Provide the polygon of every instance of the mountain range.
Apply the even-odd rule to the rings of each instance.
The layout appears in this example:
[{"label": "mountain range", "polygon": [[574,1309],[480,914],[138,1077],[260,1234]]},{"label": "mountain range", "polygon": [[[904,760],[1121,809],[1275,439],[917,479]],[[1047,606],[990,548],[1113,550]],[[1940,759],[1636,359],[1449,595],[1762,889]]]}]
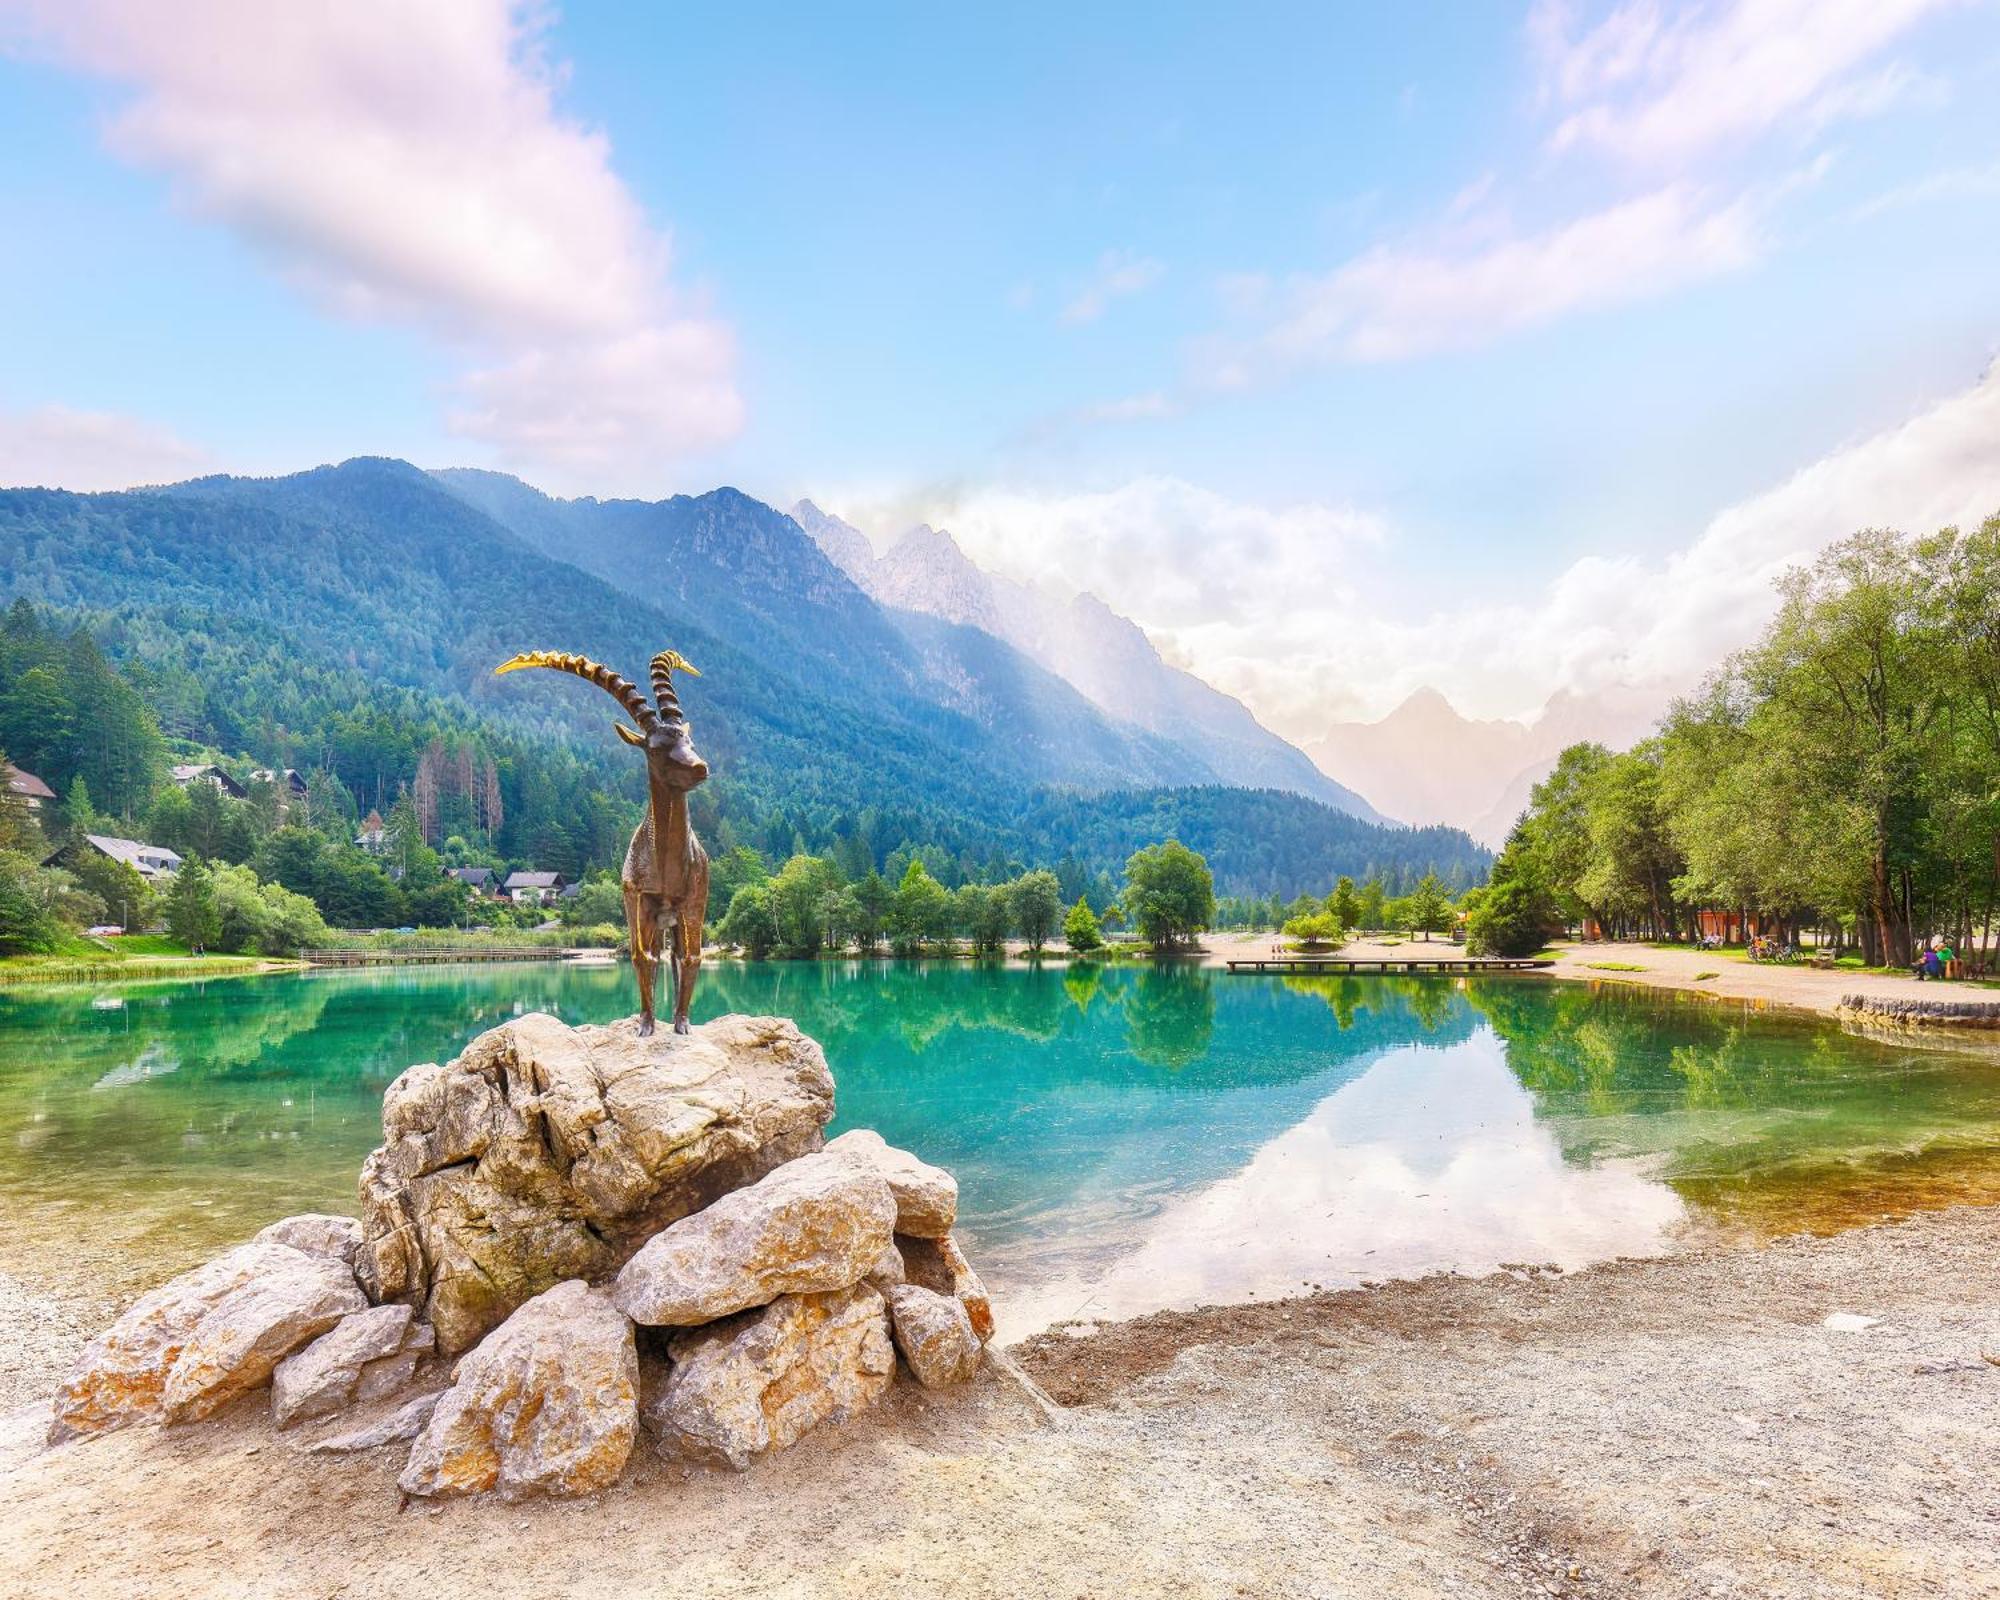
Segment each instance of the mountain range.
[{"label": "mountain range", "polygon": [[921,525],[907,531],[878,557],[865,533],[804,499],[790,513],[830,561],[883,606],[974,627],[1008,643],[1064,680],[1099,710],[1186,749],[1201,768],[1228,774],[1230,783],[1299,793],[1371,822],[1387,821],[1367,800],[1320,770],[1306,754],[1263,727],[1246,707],[1193,675],[1166,662],[1141,628],[1087,592],[1072,597],[989,573],[967,556],[949,533]]},{"label": "mountain range", "polygon": [[[1114,870],[1162,826],[1231,850],[1225,891],[1289,894],[1371,866],[1400,878],[1433,866],[1465,882],[1484,871],[1485,854],[1455,831],[1386,829],[1310,798],[1247,785],[1222,742],[1117,715],[1003,637],[963,621],[882,603],[849,576],[790,516],[729,488],[657,502],[554,499],[504,475],[367,458],[274,479],[208,478],[160,489],[86,495],[44,490],[0,490],[0,592],[90,623],[107,652],[139,677],[177,738],[282,764],[332,766],[357,794],[395,794],[429,726],[541,742],[562,751],[579,808],[597,791],[638,799],[638,768],[603,726],[617,713],[606,698],[546,673],[495,679],[492,664],[527,647],[582,650],[637,677],[652,652],[670,643],[703,670],[684,695],[717,778],[699,794],[704,827],[779,855],[843,843],[880,861],[900,843],[935,844],[968,864],[1089,853],[1092,870]],[[501,762],[507,783],[543,783],[525,748]]]}]

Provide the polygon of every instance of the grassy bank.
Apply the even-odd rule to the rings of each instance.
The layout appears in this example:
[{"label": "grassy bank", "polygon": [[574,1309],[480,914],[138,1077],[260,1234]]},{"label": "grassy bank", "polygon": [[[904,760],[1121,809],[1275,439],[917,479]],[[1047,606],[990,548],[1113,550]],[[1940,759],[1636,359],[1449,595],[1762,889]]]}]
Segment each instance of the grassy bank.
[{"label": "grassy bank", "polygon": [[299,969],[302,963],[255,955],[191,955],[186,947],[158,934],[95,938],[77,937],[66,940],[60,949],[48,953],[0,958],[0,987],[37,984],[173,981],[230,977]]}]

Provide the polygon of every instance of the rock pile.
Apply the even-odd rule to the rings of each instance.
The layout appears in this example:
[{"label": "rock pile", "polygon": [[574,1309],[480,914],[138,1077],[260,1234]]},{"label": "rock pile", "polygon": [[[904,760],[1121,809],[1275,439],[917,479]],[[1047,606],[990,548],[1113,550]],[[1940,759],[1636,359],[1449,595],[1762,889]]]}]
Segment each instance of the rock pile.
[{"label": "rock pile", "polygon": [[[414,1440],[399,1486],[413,1495],[587,1493],[615,1481],[643,1432],[664,1457],[738,1469],[878,1400],[903,1364],[927,1388],[969,1380],[994,1329],[990,1301],[954,1238],[956,1180],[863,1129],[823,1143],[835,1089],[820,1048],[786,1019],[728,1017],[690,1032],[640,1038],[634,1022],[576,1029],[537,1013],[478,1037],[456,1061],[411,1067],[384,1093],[384,1141],[361,1169],[361,1219],[296,1216],[146,1295],[85,1349],[55,1398],[51,1443],[138,1424],[191,1423],[268,1384],[275,1425],[290,1428],[400,1396],[394,1412],[311,1443],[314,1452],[340,1453]],[[446,1390],[414,1395],[440,1358],[455,1358]]]}]

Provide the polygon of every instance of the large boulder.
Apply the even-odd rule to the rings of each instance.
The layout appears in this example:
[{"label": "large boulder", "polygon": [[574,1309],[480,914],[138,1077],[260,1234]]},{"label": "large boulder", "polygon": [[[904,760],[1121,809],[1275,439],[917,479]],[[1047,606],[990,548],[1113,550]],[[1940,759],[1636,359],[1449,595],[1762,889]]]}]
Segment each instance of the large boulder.
[{"label": "large boulder", "polygon": [[966,1307],[959,1299],[906,1282],[883,1290],[891,1315],[894,1341],[915,1378],[926,1388],[940,1388],[969,1380],[977,1370],[983,1347]]},{"label": "large boulder", "polygon": [[274,1242],[284,1244],[308,1254],[335,1258],[353,1267],[363,1240],[360,1222],[351,1217],[319,1213],[307,1213],[288,1217],[267,1226],[256,1235],[254,1242]]},{"label": "large boulder", "polygon": [[878,1400],[893,1378],[895,1359],[883,1298],[873,1287],[860,1284],[827,1293],[784,1295],[767,1305],[710,1326],[675,1334],[669,1345],[673,1365],[664,1385],[648,1400],[646,1419],[662,1456],[743,1471],[759,1456],[787,1447],[820,1422],[841,1421]]},{"label": "large boulder", "polygon": [[411,1306],[394,1303],[351,1313],[326,1333],[280,1362],[272,1375],[272,1417],[281,1429],[297,1421],[330,1414],[358,1401],[368,1401],[396,1391],[411,1381],[419,1361],[434,1347],[431,1327],[414,1321]]},{"label": "large boulder", "polygon": [[956,1218],[959,1185],[949,1172],[924,1162],[911,1153],[889,1145],[878,1132],[868,1129],[853,1129],[828,1142],[825,1151],[849,1157],[870,1168],[887,1183],[897,1203],[896,1232],[916,1237],[943,1238],[950,1234]]},{"label": "large boulder", "polygon": [[954,1238],[930,1239],[899,1235],[895,1241],[905,1267],[906,1281],[959,1301],[966,1309],[970,1322],[982,1345],[992,1339],[995,1325],[991,1302],[981,1279],[970,1265]]},{"label": "large boulder", "polygon": [[613,1293],[618,1308],[639,1323],[658,1326],[695,1326],[769,1302],[784,1294],[808,1294],[847,1288],[874,1271],[892,1241],[897,1205],[887,1185],[864,1165],[824,1152],[787,1163],[751,1186],[724,1196],[705,1209],[670,1226],[647,1242],[619,1272]]},{"label": "large boulder", "polygon": [[367,1304],[351,1270],[337,1258],[309,1254],[273,1240],[253,1240],[147,1293],[85,1348],[55,1396],[50,1442],[149,1422],[197,1420],[268,1380],[277,1361]]},{"label": "large boulder", "polygon": [[519,1306],[566,1278],[608,1278],[659,1230],[819,1145],[833,1106],[833,1083],[820,1048],[787,1019],[732,1016],[675,1036],[669,1029],[641,1039],[635,1019],[575,1029],[548,1015],[530,1014],[481,1035],[454,1062],[411,1067],[383,1097],[384,1142],[364,1164],[361,1181],[364,1238],[356,1267],[372,1299],[410,1302],[434,1328],[443,1353],[466,1350]]},{"label": "large boulder", "polygon": [[453,1386],[442,1395],[414,1446],[398,1484],[407,1494],[449,1496],[496,1490],[508,1499],[535,1492],[565,1497],[589,1493],[615,1482],[634,1446],[638,1423],[638,1368],[632,1325],[603,1294],[580,1281],[566,1281],[524,1304],[457,1365]]}]

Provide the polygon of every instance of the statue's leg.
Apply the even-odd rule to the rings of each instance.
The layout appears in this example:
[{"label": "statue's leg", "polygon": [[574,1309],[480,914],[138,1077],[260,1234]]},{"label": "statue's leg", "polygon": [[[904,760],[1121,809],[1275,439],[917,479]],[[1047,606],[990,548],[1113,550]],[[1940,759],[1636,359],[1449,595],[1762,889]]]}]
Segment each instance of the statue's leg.
[{"label": "statue's leg", "polygon": [[674,1028],[676,1032],[686,1034],[689,1030],[689,1013],[700,969],[703,938],[703,917],[699,909],[690,909],[683,912],[680,920],[676,945],[676,987]]},{"label": "statue's leg", "polygon": [[679,957],[679,937],[677,916],[669,909],[662,914],[659,945],[663,961],[669,965],[673,987],[673,1026],[676,1033],[685,1032],[682,992],[682,972]]},{"label": "statue's leg", "polygon": [[652,1035],[655,1027],[653,998],[655,965],[653,950],[648,948],[651,918],[642,893],[628,886],[624,893],[629,945],[640,998],[640,1036]]}]

